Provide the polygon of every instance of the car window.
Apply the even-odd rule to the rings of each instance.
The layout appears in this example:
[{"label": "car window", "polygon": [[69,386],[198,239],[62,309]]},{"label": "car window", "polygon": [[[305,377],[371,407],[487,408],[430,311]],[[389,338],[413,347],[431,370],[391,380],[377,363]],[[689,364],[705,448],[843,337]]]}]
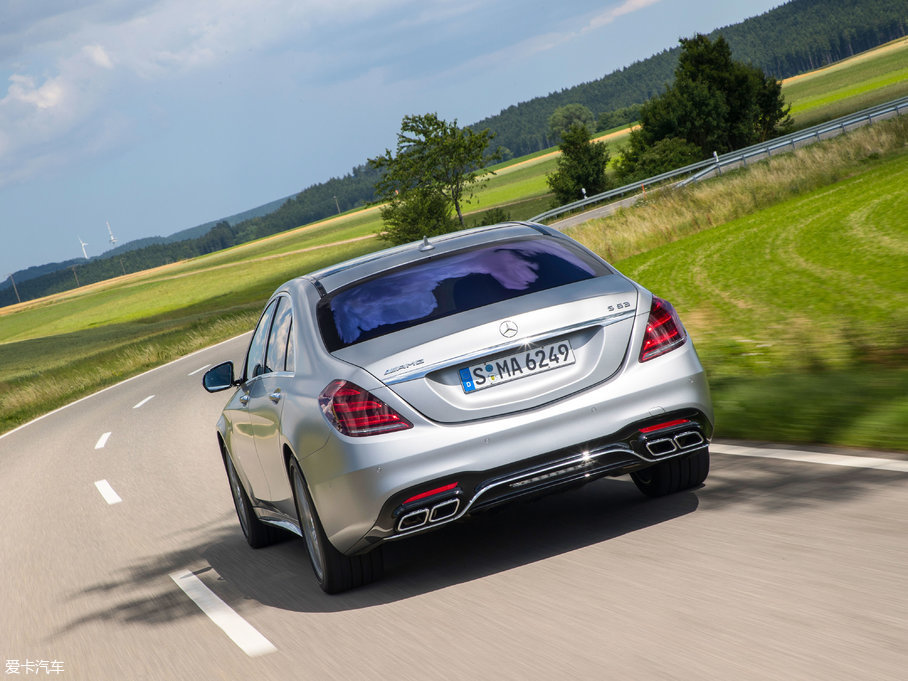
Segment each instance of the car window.
[{"label": "car window", "polygon": [[279,302],[269,339],[266,357],[265,372],[286,371],[286,360],[288,356],[288,342],[292,321],[292,315],[290,299],[286,296],[281,296]]},{"label": "car window", "polygon": [[605,265],[580,249],[559,240],[548,238],[530,238],[496,243],[419,262],[389,271],[340,289],[319,302],[317,311],[320,329],[327,347],[331,351],[430,321],[524,295],[612,273]]},{"label": "car window", "polygon": [[292,320],[291,321],[288,332],[287,349],[285,364],[285,371],[293,373],[296,369],[295,364],[295,345]]},{"label": "car window", "polygon": [[264,359],[266,343],[269,334],[274,313],[276,307],[277,301],[273,301],[266,309],[259,321],[254,333],[247,353],[244,377],[246,381],[265,373],[265,363]]}]

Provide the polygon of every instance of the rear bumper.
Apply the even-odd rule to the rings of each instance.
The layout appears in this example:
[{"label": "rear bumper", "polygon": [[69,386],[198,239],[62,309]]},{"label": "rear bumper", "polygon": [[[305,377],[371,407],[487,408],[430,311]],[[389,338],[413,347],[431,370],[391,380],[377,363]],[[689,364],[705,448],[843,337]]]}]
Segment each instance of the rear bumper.
[{"label": "rear bumper", "polygon": [[[414,534],[515,499],[548,492],[600,478],[633,472],[668,458],[686,456],[705,447],[712,434],[713,415],[705,375],[691,343],[673,352],[640,365],[632,360],[615,378],[565,399],[521,413],[462,424],[440,424],[425,420],[389,390],[373,392],[413,422],[414,429],[371,438],[331,437],[324,447],[301,462],[327,536],[338,550],[350,554],[367,550],[379,542]],[[639,429],[681,417],[689,423],[647,434]],[[430,499],[407,503],[412,497],[456,483],[451,489]]]},{"label": "rear bumper", "polygon": [[[451,522],[471,513],[479,512],[526,497],[534,497],[587,483],[603,477],[615,477],[639,470],[668,459],[682,458],[707,448],[711,425],[701,412],[686,412],[668,415],[680,423],[645,434],[639,429],[666,422],[666,417],[633,425],[615,436],[554,452],[501,469],[477,473],[464,473],[455,481],[445,478],[410,488],[387,501],[377,523],[356,548],[365,548],[380,540],[401,538]],[[426,488],[440,492],[424,497]]]}]

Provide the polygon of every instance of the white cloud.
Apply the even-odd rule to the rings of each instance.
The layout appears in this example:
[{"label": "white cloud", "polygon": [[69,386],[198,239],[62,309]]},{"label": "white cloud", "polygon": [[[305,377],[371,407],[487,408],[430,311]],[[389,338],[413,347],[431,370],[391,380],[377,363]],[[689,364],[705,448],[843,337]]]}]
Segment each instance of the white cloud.
[{"label": "white cloud", "polygon": [[605,11],[592,18],[583,30],[585,31],[598,29],[611,23],[620,17],[648,7],[658,3],[662,0],[626,0],[618,6]]},{"label": "white cloud", "polygon": [[104,48],[101,45],[96,44],[92,45],[86,45],[81,51],[97,66],[107,69],[112,69],[114,65],[110,57]]},{"label": "white cloud", "polygon": [[[62,165],[105,145],[85,141],[116,139],[106,127],[110,116],[117,115],[119,135],[128,130],[128,120],[145,115],[131,110],[137,98],[164,102],[174,88],[203,93],[206,82],[223,80],[238,89],[258,87],[247,79],[254,68],[263,68],[262,78],[290,78],[301,93],[355,79],[365,72],[380,73],[400,90],[454,74],[469,76],[545,53],[624,14],[644,8],[660,0],[629,0],[583,23],[575,20],[572,28],[516,40],[493,40],[474,52],[475,58],[439,74],[437,64],[458,51],[444,49],[444,40],[456,40],[456,30],[466,30],[472,18],[484,15],[481,0],[194,0],[45,0],[18,4],[0,30],[0,71],[11,73],[5,94],[0,89],[0,184],[38,169],[34,159],[48,158]],[[429,59],[419,57],[428,51],[438,52]]]},{"label": "white cloud", "polygon": [[7,97],[0,101],[0,105],[17,102],[34,105],[37,109],[47,109],[57,105],[63,100],[63,88],[58,79],[47,80],[41,86],[37,86],[33,78],[29,76],[14,75],[10,77],[10,84]]}]

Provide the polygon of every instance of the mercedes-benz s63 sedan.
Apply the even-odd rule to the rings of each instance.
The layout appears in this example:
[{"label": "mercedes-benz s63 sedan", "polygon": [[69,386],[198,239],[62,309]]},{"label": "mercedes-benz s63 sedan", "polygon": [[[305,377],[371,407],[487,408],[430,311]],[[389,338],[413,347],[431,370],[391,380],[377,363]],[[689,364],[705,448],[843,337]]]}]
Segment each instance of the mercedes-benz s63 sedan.
[{"label": "mercedes-benz s63 sedan", "polygon": [[385,250],[293,279],[278,288],[264,308],[241,368],[227,362],[207,371],[203,383],[209,391],[235,389],[217,425],[218,438],[240,523],[248,543],[256,548],[274,541],[283,528],[303,537],[318,583],[326,592],[337,592],[371,581],[382,572],[381,544],[433,529],[490,507],[608,476],[630,475],[643,494],[658,496],[701,485],[708,473],[713,414],[703,368],[675,310],[570,238],[548,227],[525,223],[508,223],[451,234]]}]

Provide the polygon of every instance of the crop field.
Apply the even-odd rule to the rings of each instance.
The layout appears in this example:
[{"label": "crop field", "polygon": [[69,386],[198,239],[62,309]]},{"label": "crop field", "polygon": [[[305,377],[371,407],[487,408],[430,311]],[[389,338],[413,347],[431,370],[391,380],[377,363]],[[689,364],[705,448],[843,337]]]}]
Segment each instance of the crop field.
[{"label": "crop field", "polygon": [[[813,431],[805,419],[800,430],[766,431],[757,404],[781,410],[775,391],[807,400],[815,390],[831,406],[821,415],[838,418],[837,408],[854,407],[855,401],[825,399],[831,394],[863,395],[865,408],[888,404],[890,412],[880,409],[875,421],[884,424],[895,417],[908,419],[906,373],[894,360],[904,356],[906,235],[900,217],[907,211],[905,139],[892,146],[866,141],[844,158],[814,162],[824,171],[807,180],[803,165],[783,174],[784,156],[706,184],[691,195],[687,213],[667,198],[650,198],[637,208],[609,219],[609,228],[593,222],[573,233],[621,269],[678,304],[708,366],[720,419],[719,435],[833,442],[908,449],[905,439],[881,441],[865,432]],[[216,253],[0,310],[0,432],[121,379],[252,328],[266,297],[284,280],[385,245],[373,236],[381,229],[379,207],[373,206]],[[487,185],[466,208],[470,224],[484,210],[499,206],[521,220],[550,207],[545,175],[553,169],[556,157],[551,150],[501,164]],[[803,79],[794,92],[811,103],[800,110],[814,113],[853,99],[851,94],[830,104],[821,102],[823,89],[845,93],[856,78],[871,79],[904,67],[905,45],[881,52],[886,68],[831,69]],[[609,137],[612,155],[628,134],[626,130]],[[654,215],[660,204],[671,219]],[[649,228],[633,226],[633,216]],[[856,59],[877,63],[866,55]]]},{"label": "crop field", "polygon": [[783,84],[782,93],[792,106],[791,113],[798,127],[807,127],[832,118],[908,95],[908,38],[902,38],[868,52],[819,70],[788,79]]}]

